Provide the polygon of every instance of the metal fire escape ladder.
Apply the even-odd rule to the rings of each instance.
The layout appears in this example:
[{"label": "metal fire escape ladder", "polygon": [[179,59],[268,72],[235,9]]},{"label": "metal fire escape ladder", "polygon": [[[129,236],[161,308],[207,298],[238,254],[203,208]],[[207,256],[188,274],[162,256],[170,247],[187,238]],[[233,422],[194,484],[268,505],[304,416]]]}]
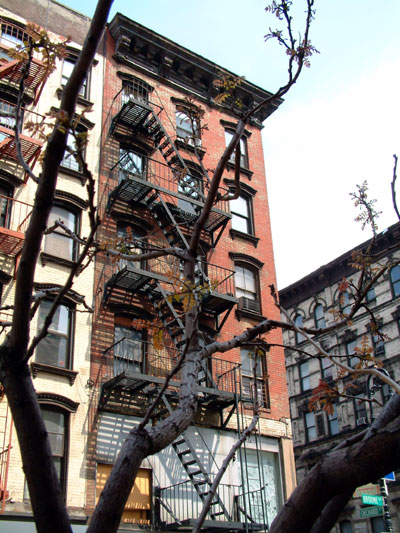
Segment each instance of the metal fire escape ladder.
[{"label": "metal fire escape ladder", "polygon": [[178,183],[182,182],[186,189],[190,189],[204,200],[204,194],[198,189],[191,188],[187,181],[183,181],[186,175],[192,176],[190,170],[181,156],[173,141],[164,128],[161,121],[154,111],[152,111],[148,120],[145,125],[149,135],[153,138],[157,148],[160,152],[168,166],[172,169],[174,175]]},{"label": "metal fire escape ladder", "polygon": [[159,192],[155,192],[153,195],[146,199],[146,204],[165,236],[171,247],[178,245],[184,248],[188,249],[189,245],[176,220],[173,214]]},{"label": "metal fire escape ladder", "polygon": [[[201,500],[204,503],[210,491],[212,483],[209,476],[190,442],[187,432],[183,432],[172,444],[172,445],[181,463]],[[229,522],[231,518],[217,492],[213,497],[210,508],[209,514],[213,520],[218,520],[223,515]],[[163,395],[163,400],[166,407],[171,414],[173,411],[165,395]]]}]

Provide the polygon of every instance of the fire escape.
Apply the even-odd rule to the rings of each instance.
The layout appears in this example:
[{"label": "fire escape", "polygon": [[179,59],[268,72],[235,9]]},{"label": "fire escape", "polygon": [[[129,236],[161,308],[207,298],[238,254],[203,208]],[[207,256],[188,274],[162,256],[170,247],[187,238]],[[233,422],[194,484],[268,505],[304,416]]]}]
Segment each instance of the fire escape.
[{"label": "fire escape", "polygon": [[[126,308],[131,302],[150,308],[168,335],[161,348],[141,338],[115,337],[113,344],[104,350],[96,396],[97,412],[92,418],[95,425],[100,410],[142,417],[153,401],[170,370],[175,366],[186,344],[182,304],[172,297],[182,272],[182,266],[178,259],[167,256],[138,263],[119,260],[103,267],[102,308],[116,310]],[[106,207],[108,219],[131,213],[147,213],[165,245],[187,249],[190,232],[200,213],[205,199],[203,181],[186,162],[162,123],[163,110],[148,101],[146,93],[137,91],[133,94],[114,99],[115,111],[111,113],[108,130],[111,144],[115,139],[144,139],[151,147],[151,154],[127,166],[123,153],[108,170],[108,175],[113,178]],[[155,525],[161,529],[190,530],[211,487],[212,475],[203,464],[187,431],[171,445],[187,476],[187,481],[174,486],[156,489]],[[217,335],[236,303],[233,271],[208,263],[205,254],[216,245],[230,218],[228,203],[220,200],[214,205],[202,235],[204,258],[197,261],[195,275],[201,309],[200,323],[211,337]],[[214,357],[204,363],[199,376],[196,391],[199,404],[198,420],[213,416],[217,426],[224,429],[238,408],[240,383],[239,364]],[[250,510],[243,509],[238,492],[234,494],[233,487],[221,486],[214,498],[204,527],[204,531],[260,531],[266,529],[266,525],[251,517]],[[169,415],[177,404],[181,377],[180,370],[171,380],[154,415],[155,421]],[[145,252],[151,246],[141,242],[136,252]],[[184,509],[183,501],[191,501],[191,510]]]}]

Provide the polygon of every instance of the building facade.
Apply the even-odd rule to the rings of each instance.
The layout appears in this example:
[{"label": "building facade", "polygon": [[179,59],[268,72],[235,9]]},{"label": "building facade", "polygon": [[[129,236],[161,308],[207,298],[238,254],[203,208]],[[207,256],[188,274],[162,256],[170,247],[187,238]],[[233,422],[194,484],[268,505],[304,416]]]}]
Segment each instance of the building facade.
[{"label": "building facade", "polygon": [[[9,56],[9,50],[29,39],[28,21],[46,29],[54,42],[61,42],[70,37],[65,58],[58,61],[56,69],[45,83],[45,67],[40,56],[34,56],[26,82],[24,101],[24,124],[21,138],[22,152],[25,159],[39,176],[43,141],[26,127],[27,122],[39,123],[47,112],[59,106],[62,88],[69,76],[79,54],[91,20],[57,3],[37,0],[30,2],[2,2],[0,10],[1,35],[0,40],[0,203],[0,261],[1,307],[12,306],[14,295],[14,278],[37,186],[25,173],[16,156],[14,127],[15,119],[14,112],[23,65]],[[86,474],[87,416],[90,391],[87,386],[90,375],[90,344],[92,317],[80,303],[83,297],[89,307],[93,301],[94,265],[90,265],[76,280],[72,290],[59,308],[51,325],[48,337],[39,344],[30,363],[34,383],[49,433],[52,449],[64,492],[68,509],[76,532],[86,521]],[[5,397],[0,404],[0,439],[2,451],[0,458],[0,529],[6,531],[21,531],[21,520],[25,519],[23,531],[35,531],[32,521],[29,495],[21,465],[17,438]],[[71,230],[83,237],[89,232],[85,178],[78,163],[70,152],[66,153],[59,170],[55,204],[50,216],[49,226],[61,218]],[[67,234],[59,230],[44,237],[35,277],[35,291],[60,288],[66,280],[79,252],[79,248]],[[89,76],[81,91],[76,111],[78,115],[89,103],[93,103],[93,109],[81,123],[81,127],[89,132],[89,138],[84,155],[91,173],[98,174],[98,140],[101,134],[101,109],[103,74],[103,61],[101,53],[97,55]],[[52,303],[50,291],[48,298],[43,300],[32,322],[31,337],[39,330]],[[1,311],[1,321],[7,321],[10,311]],[[70,137],[67,143],[73,147]]]},{"label": "building facade", "polygon": [[[91,102],[94,110],[79,122],[79,131],[89,131],[85,159],[97,182],[99,212],[102,218],[98,241],[125,254],[137,253],[155,246],[185,246],[208,193],[204,169],[214,169],[233,133],[237,117],[234,101],[217,104],[218,88],[214,83],[222,68],[118,13],[107,27],[103,43],[80,95],[77,113]],[[54,449],[74,532],[82,530],[94,507],[127,432],[138,423],[185,346],[181,308],[169,297],[180,280],[181,264],[176,260],[162,258],[138,264],[102,252],[77,279],[73,291],[59,310],[51,335],[38,346],[31,368]],[[254,386],[261,401],[261,416],[257,429],[229,467],[213,500],[207,523],[208,530],[265,530],[294,487],[294,467],[283,349],[268,344],[282,344],[278,331],[266,335],[254,385],[251,375],[251,345],[206,360],[198,382],[199,410],[194,424],[174,444],[143,463],[123,516],[120,530],[151,529],[187,530],[196,518],[216,472],[241,430],[251,421]],[[218,200],[201,235],[202,260],[196,266],[197,283],[202,292],[201,327],[206,339],[226,340],[267,317],[279,318],[267,287],[275,281],[275,275],[261,137],[262,123],[277,106],[261,108],[246,127],[241,143],[241,195],[235,201]],[[38,81],[26,103],[26,113],[44,114],[50,106],[57,108],[62,87],[72,69],[90,20],[54,2],[35,1],[2,3],[2,36],[17,44],[28,20],[45,28],[57,39],[70,35],[66,56],[44,86]],[[16,160],[11,123],[1,123],[1,132],[12,140],[0,144],[1,181],[5,205],[0,244],[10,271],[0,270],[4,280],[2,306],[13,303],[13,276],[24,237],[24,216],[20,213],[14,229],[6,219],[18,201],[31,205],[35,187],[23,174],[16,184]],[[22,515],[26,517],[26,532],[34,529],[17,444],[6,403],[3,399],[1,492],[2,506],[0,518],[10,529],[19,527]],[[59,173],[57,199],[50,222],[60,219],[83,237],[88,227],[83,172],[68,150]],[[46,236],[37,272],[37,288],[60,287],[78,253],[69,236],[57,231]],[[238,87],[236,97],[247,107],[257,104],[270,93],[246,81]],[[176,407],[180,375],[176,375],[154,416],[154,424]],[[40,168],[40,141],[26,140],[27,159]],[[234,187],[234,161],[228,163],[221,188],[222,196]],[[21,64],[10,70],[4,61],[3,85],[17,84]],[[154,343],[149,323],[159,324],[165,332],[161,342]],[[34,334],[52,300],[44,301],[32,330]],[[93,314],[77,312],[81,296],[94,308]],[[16,97],[5,92],[3,111],[14,104]],[[10,244],[13,233],[18,233],[18,244]]]},{"label": "building facade", "polygon": [[[305,353],[316,353],[303,336],[294,332],[285,331],[284,343],[295,348],[285,351],[297,477],[299,482],[314,463],[318,456],[334,447],[343,439],[366,427],[377,414],[390,395],[389,387],[362,377],[358,378],[349,393],[353,398],[339,398],[334,405],[334,413],[328,414],[324,411],[309,411],[309,401],[320,380],[330,383],[338,378],[338,369],[327,360],[306,357]],[[327,352],[344,357],[347,363],[353,367],[359,362],[356,347],[361,348],[364,343],[373,349],[373,356],[383,363],[383,367],[397,382],[400,378],[399,358],[400,266],[394,265],[367,293],[366,302],[380,325],[381,337],[370,329],[370,314],[362,308],[347,325],[333,332],[321,335],[316,338]],[[297,325],[318,328],[333,325],[338,309],[345,313],[352,301],[351,292],[351,283],[357,284],[360,274],[353,266],[353,252],[358,249],[365,250],[368,243],[364,243],[279,292],[281,304]],[[361,498],[362,490],[358,490],[343,512],[334,531],[343,533],[360,532],[380,532],[386,530],[381,515],[367,514],[380,511],[368,511],[371,507],[363,506]],[[397,223],[378,235],[372,252],[377,256],[377,266],[395,263],[400,257],[399,246],[400,224]],[[388,481],[389,501],[394,531],[399,530],[399,490],[397,481]],[[350,284],[346,292],[340,297],[339,286],[345,278]],[[371,398],[378,401],[370,404],[353,397],[368,398],[368,390]],[[376,492],[376,487],[368,487],[363,493]]]}]

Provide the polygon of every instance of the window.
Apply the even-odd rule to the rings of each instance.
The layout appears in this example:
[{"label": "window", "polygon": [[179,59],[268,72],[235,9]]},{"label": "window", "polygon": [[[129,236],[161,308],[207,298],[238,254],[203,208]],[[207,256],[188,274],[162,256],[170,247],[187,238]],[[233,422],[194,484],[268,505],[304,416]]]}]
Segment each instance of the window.
[{"label": "window", "polygon": [[122,148],[120,149],[119,170],[119,182],[125,179],[131,178],[135,176],[142,179],[146,180],[146,175],[147,159],[145,155],[133,150]]},{"label": "window", "polygon": [[[295,325],[300,328],[303,328],[303,319],[302,315],[298,314],[297,314],[294,320]],[[295,334],[296,344],[299,344],[305,341],[306,339],[306,337],[302,334],[296,331],[295,330]]]},{"label": "window", "polygon": [[66,468],[67,457],[68,427],[68,414],[64,412],[47,408],[41,407],[42,416],[47,430],[54,462],[62,490],[65,495],[67,469]]},{"label": "window", "polygon": [[316,428],[315,416],[313,412],[306,412],[305,415],[305,425],[307,442],[315,441],[317,437]]},{"label": "window", "polygon": [[144,353],[143,332],[128,326],[130,319],[119,319],[120,324],[115,324],[114,335],[114,376],[118,375],[124,372],[138,372],[140,373],[144,371]]},{"label": "window", "polygon": [[[134,484],[124,508],[121,519],[121,524],[133,524],[150,525],[151,511],[151,501],[152,473],[150,469],[139,468]],[[112,465],[108,464],[98,464],[96,476],[96,504],[98,500],[112,469]]]},{"label": "window", "polygon": [[11,201],[13,191],[12,187],[4,183],[0,183],[0,227],[6,228],[10,227],[11,218],[12,200]]},{"label": "window", "polygon": [[330,435],[335,435],[339,433],[339,426],[338,422],[337,415],[336,405],[333,405],[333,412],[332,414],[328,414],[328,424]]},{"label": "window", "polygon": [[199,126],[196,120],[189,115],[190,114],[183,111],[177,110],[176,113],[176,134],[178,139],[188,144],[192,145],[200,146],[201,143]]},{"label": "window", "polygon": [[390,278],[393,296],[394,297],[396,297],[400,295],[400,265],[397,265],[391,269],[390,272]]},{"label": "window", "polygon": [[299,369],[301,386],[301,390],[303,391],[310,390],[311,388],[310,375],[309,363],[310,362],[306,361],[299,365]]},{"label": "window", "polygon": [[348,520],[344,520],[340,522],[340,533],[353,533],[353,529],[351,521]]},{"label": "window", "polygon": [[321,304],[317,304],[314,309],[314,315],[315,327],[318,328],[324,328],[326,327],[326,323],[325,321],[323,305]]},{"label": "window", "polygon": [[23,45],[24,41],[28,41],[29,37],[22,27],[21,27],[15,23],[9,22],[7,20],[1,19],[1,30],[0,43],[10,47],[10,46]]},{"label": "window", "polygon": [[383,517],[381,516],[376,516],[372,518],[371,519],[371,524],[373,533],[384,533],[386,530],[385,522]]},{"label": "window", "polygon": [[139,79],[134,78],[123,81],[122,98],[122,105],[132,100],[135,100],[144,103],[148,103],[148,99],[149,89],[148,85],[143,81]]},{"label": "window", "polygon": [[[76,260],[78,248],[76,242],[60,227],[58,227],[50,233],[46,235],[44,245],[44,251],[48,254],[61,259],[72,261]],[[56,221],[61,220],[66,227],[74,233],[78,234],[78,224],[79,218],[76,212],[64,207],[56,205],[52,209],[49,216],[48,227],[51,227]]]},{"label": "window", "polygon": [[372,341],[374,349],[374,355],[381,355],[385,353],[385,346],[384,341],[381,336],[377,333],[372,334]]},{"label": "window", "polygon": [[15,104],[2,99],[0,99],[0,126],[10,129],[14,128],[16,123],[15,112],[16,108]]},{"label": "window", "polygon": [[[191,168],[189,173],[179,179],[178,184],[178,192],[182,195],[197,201],[199,201],[202,194],[202,184],[203,186],[201,175],[192,168]],[[187,213],[193,214],[194,215],[198,214],[199,209],[197,205],[185,200],[178,198],[178,207]]]},{"label": "window", "polygon": [[[135,226],[123,221],[119,221],[117,224],[117,234],[119,241],[118,245],[124,249],[124,253],[133,255],[143,253],[143,249],[137,241],[138,239],[143,244],[144,231]],[[145,268],[145,262],[142,261],[133,263],[128,261],[125,259],[120,259],[118,262],[119,269],[121,270],[130,264],[139,268]]]},{"label": "window", "polygon": [[241,195],[239,198],[230,201],[230,208],[232,216],[232,229],[245,233],[252,235],[254,234],[252,219],[252,205],[250,197]]},{"label": "window", "polygon": [[[240,153],[241,151],[240,160],[240,167],[247,169],[248,167],[247,143],[247,138],[242,136],[240,140]],[[228,146],[234,134],[234,133],[228,130],[225,130],[225,140],[226,146]],[[236,151],[234,150],[230,158],[230,163],[235,164],[235,157]]]},{"label": "window", "polygon": [[[56,311],[48,331],[48,335],[43,339],[39,343],[36,350],[36,361],[48,365],[63,368],[71,368],[72,356],[71,358],[72,346],[71,338],[72,336],[72,311],[67,305],[59,305]],[[44,300],[40,305],[38,323],[38,331],[42,328],[45,320],[52,305],[53,301]]]},{"label": "window", "polygon": [[344,292],[340,293],[339,300],[340,309],[343,315],[349,315],[351,310],[350,296],[348,292]]},{"label": "window", "polygon": [[349,366],[353,368],[357,365],[359,364],[360,360],[355,354],[355,349],[357,346],[357,340],[355,339],[350,341],[346,342],[346,353],[348,357],[348,362]]},{"label": "window", "polygon": [[[72,73],[74,67],[78,59],[78,54],[68,54],[68,56],[64,58],[63,62],[62,71],[62,79],[61,83],[63,87],[66,85]],[[88,99],[88,77],[83,82],[83,83],[79,91],[79,95],[84,98]]]},{"label": "window", "polygon": [[[71,170],[77,172],[81,173],[82,169],[81,165],[77,157],[77,149],[78,149],[76,140],[72,134],[73,133],[69,133],[67,137],[66,144],[67,147],[64,154],[61,164],[62,168]],[[82,145],[80,146],[80,150],[83,160],[85,157],[85,142],[82,142]],[[82,130],[77,130],[77,135],[84,134],[86,133]]]},{"label": "window", "polygon": [[323,380],[329,381],[333,379],[333,364],[331,360],[327,357],[323,357],[321,360],[321,375]]},{"label": "window", "polygon": [[364,401],[356,399],[354,402],[355,418],[357,427],[358,426],[365,425],[368,423],[368,419],[367,414],[366,405]]},{"label": "window", "polygon": [[[254,351],[247,348],[241,348],[240,351],[241,359],[242,391],[244,398],[250,400],[252,403],[255,399],[255,394],[254,390],[255,386],[254,381]],[[256,384],[258,404],[262,407],[269,407],[269,399],[267,383],[266,358],[265,354],[261,355],[263,356],[257,355],[257,359],[255,371],[256,375]]]},{"label": "window", "polygon": [[241,305],[242,309],[246,309],[255,312],[260,312],[260,308],[258,288],[258,280],[255,272],[240,265],[235,265],[235,278],[236,296],[241,299]]},{"label": "window", "polygon": [[365,298],[367,303],[370,303],[376,300],[375,288],[373,287],[371,287],[368,291]]}]

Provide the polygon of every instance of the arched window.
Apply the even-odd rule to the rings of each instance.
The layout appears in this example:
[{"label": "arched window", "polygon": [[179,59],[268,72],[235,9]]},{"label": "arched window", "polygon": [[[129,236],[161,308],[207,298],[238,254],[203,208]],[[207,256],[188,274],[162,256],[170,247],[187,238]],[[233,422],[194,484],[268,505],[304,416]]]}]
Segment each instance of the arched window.
[{"label": "arched window", "polygon": [[[295,325],[299,327],[299,328],[303,328],[303,318],[301,314],[297,314],[294,320]],[[295,334],[296,343],[299,344],[302,342],[304,342],[306,339],[304,335],[296,331]]]},{"label": "arched window", "polygon": [[396,297],[400,295],[400,265],[395,265],[390,271],[390,278],[393,296],[394,297]]},{"label": "arched window", "polygon": [[314,315],[315,327],[318,328],[325,328],[326,324],[324,314],[323,304],[317,304],[314,309]]}]

